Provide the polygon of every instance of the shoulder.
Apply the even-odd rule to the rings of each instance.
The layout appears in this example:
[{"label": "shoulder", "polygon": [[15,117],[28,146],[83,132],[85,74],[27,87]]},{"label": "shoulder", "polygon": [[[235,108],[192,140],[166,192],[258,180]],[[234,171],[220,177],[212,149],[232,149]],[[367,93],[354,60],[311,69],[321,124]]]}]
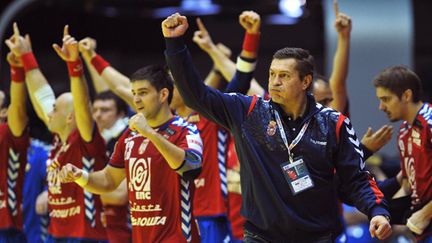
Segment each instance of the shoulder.
[{"label": "shoulder", "polygon": [[432,105],[428,103],[424,103],[424,104],[420,110],[419,113],[420,118],[421,116],[422,122],[426,127],[432,128]]}]

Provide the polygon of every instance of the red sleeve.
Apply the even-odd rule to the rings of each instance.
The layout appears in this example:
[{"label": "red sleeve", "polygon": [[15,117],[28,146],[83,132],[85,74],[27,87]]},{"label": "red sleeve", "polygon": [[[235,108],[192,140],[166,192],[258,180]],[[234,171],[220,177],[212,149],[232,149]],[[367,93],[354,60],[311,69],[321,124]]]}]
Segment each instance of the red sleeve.
[{"label": "red sleeve", "polygon": [[115,145],[114,150],[112,154],[110,159],[109,164],[110,165],[117,168],[125,168],[125,163],[124,159],[125,153],[125,137],[126,139],[128,132],[129,134],[129,130],[130,129],[126,130],[118,140]]},{"label": "red sleeve", "polygon": [[199,154],[201,157],[202,155],[203,149],[203,145],[197,126],[193,124],[188,124],[186,128],[181,130],[183,131],[179,134],[179,139],[178,137],[177,142],[175,145],[181,148],[186,151],[188,150],[192,150]]}]

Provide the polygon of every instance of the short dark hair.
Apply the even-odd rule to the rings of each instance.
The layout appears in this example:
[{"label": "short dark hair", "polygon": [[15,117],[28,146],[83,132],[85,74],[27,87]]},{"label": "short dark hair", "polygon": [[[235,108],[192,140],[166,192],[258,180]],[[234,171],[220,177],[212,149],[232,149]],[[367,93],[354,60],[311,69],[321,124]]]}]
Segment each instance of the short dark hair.
[{"label": "short dark hair", "polygon": [[[275,52],[273,56],[273,59],[287,59],[292,58],[296,60],[296,69],[299,73],[299,76],[302,81],[307,75],[311,75],[311,76],[313,80],[314,66],[314,59],[312,55],[310,55],[309,51],[306,50],[301,48],[296,48],[286,47]],[[308,91],[311,86],[311,84],[308,89]]]},{"label": "short dark hair", "polygon": [[127,115],[128,113],[128,106],[125,101],[121,99],[113,93],[110,91],[106,91],[96,94],[95,99],[94,97],[94,102],[98,100],[112,100],[115,102],[117,110],[117,114],[120,114],[122,111],[124,115]]},{"label": "short dark hair", "polygon": [[149,82],[158,92],[164,88],[166,88],[169,90],[168,103],[170,103],[172,99],[173,93],[173,81],[171,77],[168,72],[168,68],[164,65],[148,65],[138,70],[132,74],[130,78],[131,82],[139,81],[143,81],[145,80]]},{"label": "short dark hair", "polygon": [[389,90],[400,98],[405,91],[409,89],[412,91],[413,97],[413,102],[419,102],[422,94],[422,85],[419,77],[411,70],[405,66],[393,66],[387,68],[382,71],[374,78],[373,83],[376,88],[381,87]]}]

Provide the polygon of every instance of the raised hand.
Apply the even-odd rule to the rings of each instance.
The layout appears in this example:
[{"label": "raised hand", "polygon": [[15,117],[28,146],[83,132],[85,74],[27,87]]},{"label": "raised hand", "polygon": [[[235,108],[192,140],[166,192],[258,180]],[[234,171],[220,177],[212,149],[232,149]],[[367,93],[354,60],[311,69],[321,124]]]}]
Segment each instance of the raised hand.
[{"label": "raised hand", "polygon": [[163,34],[164,37],[169,38],[173,38],[183,36],[188,28],[188,22],[186,17],[179,14],[180,13],[175,13],[164,20],[161,25]]},{"label": "raised hand", "polygon": [[67,24],[64,28],[63,37],[62,42],[63,40],[63,44],[61,48],[58,44],[53,44],[53,47],[56,52],[64,61],[69,62],[74,62],[78,60],[79,58],[78,42],[76,41],[74,37],[70,36],[69,31],[69,27]]},{"label": "raised hand", "polygon": [[9,52],[7,56],[7,60],[10,66],[13,67],[18,67],[22,68],[23,66],[21,59],[19,58],[11,51],[12,52]]},{"label": "raised hand", "polygon": [[214,47],[214,44],[208,32],[200,18],[197,18],[196,20],[198,28],[198,30],[194,32],[194,34],[193,41],[203,50],[207,52],[213,47]]},{"label": "raised hand", "polygon": [[13,36],[6,40],[5,42],[6,44],[16,57],[20,57],[22,54],[27,53],[32,51],[30,38],[29,35],[26,35],[25,38],[20,35],[20,31],[19,31],[17,23],[13,23],[13,32],[14,32]]},{"label": "raised hand", "polygon": [[82,170],[72,164],[69,163],[62,167],[62,168],[59,174],[59,178],[62,184],[63,183],[68,183],[73,182],[80,178],[82,174]]},{"label": "raised hand", "polygon": [[251,34],[256,34],[260,32],[260,28],[261,20],[259,14],[253,11],[243,11],[241,15],[240,13],[239,20],[240,25],[247,31],[245,32],[247,32]]},{"label": "raised hand", "polygon": [[143,114],[139,113],[135,114],[137,115],[132,116],[129,120],[128,125],[129,123],[129,128],[133,131],[135,131],[145,136],[146,136],[153,131],[154,131],[148,124],[146,119]]},{"label": "raised hand", "polygon": [[393,127],[389,125],[383,125],[379,130],[374,133],[372,129],[372,128],[369,127],[366,133],[361,140],[362,144],[367,148],[373,152],[375,153],[376,152],[389,142],[392,136],[393,131]]},{"label": "raised hand", "polygon": [[95,39],[88,37],[85,38],[79,41],[79,51],[83,56],[84,58],[89,59],[90,59],[96,55],[96,51],[97,43]]},{"label": "raised hand", "polygon": [[339,10],[338,1],[336,0],[333,1],[333,6],[335,14],[336,19],[334,24],[335,28],[338,33],[339,34],[345,37],[348,37],[350,34],[352,27],[352,22],[350,17],[343,13],[340,13]]}]

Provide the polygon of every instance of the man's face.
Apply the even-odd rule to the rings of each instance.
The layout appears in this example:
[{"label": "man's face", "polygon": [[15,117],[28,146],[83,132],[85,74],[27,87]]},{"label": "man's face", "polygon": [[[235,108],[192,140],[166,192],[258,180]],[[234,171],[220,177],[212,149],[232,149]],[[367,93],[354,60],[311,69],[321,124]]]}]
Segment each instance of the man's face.
[{"label": "man's face", "polygon": [[316,102],[321,104],[328,107],[333,100],[333,95],[331,90],[328,84],[321,80],[318,80],[313,83],[313,94],[316,101]]},{"label": "man's face", "polygon": [[97,125],[100,130],[108,129],[112,127],[118,119],[122,117],[122,114],[118,114],[117,107],[115,101],[112,99],[98,99],[93,102],[93,106],[92,115]]},{"label": "man's face", "polygon": [[137,112],[144,115],[146,119],[150,119],[155,118],[159,111],[160,111],[163,104],[162,96],[161,94],[162,90],[158,92],[155,87],[154,87],[146,80],[141,81],[136,81],[132,82],[132,89],[133,99],[135,106]]},{"label": "man's face", "polygon": [[382,87],[377,87],[376,90],[376,95],[380,102],[379,107],[379,109],[386,113],[388,117],[391,122],[395,122],[401,120],[402,118],[403,112],[405,108],[406,110],[406,106],[404,103],[398,96],[387,89]]},{"label": "man's face", "polygon": [[56,133],[58,133],[62,131],[67,125],[67,121],[68,117],[71,113],[73,110],[73,106],[72,97],[70,93],[67,93],[60,95],[56,100],[52,111],[48,113],[48,128],[51,132]]},{"label": "man's face", "polygon": [[172,101],[171,99],[170,108],[173,110],[175,110],[179,108],[184,106],[184,102],[183,99],[179,93],[177,89],[177,88],[174,87]]},{"label": "man's face", "polygon": [[306,84],[300,80],[299,73],[296,68],[296,60],[292,58],[287,59],[273,59],[270,67],[269,74],[269,83],[268,87],[269,93],[273,101],[279,104],[283,104],[287,102],[292,102],[297,100],[299,96],[302,96],[307,88]]}]

